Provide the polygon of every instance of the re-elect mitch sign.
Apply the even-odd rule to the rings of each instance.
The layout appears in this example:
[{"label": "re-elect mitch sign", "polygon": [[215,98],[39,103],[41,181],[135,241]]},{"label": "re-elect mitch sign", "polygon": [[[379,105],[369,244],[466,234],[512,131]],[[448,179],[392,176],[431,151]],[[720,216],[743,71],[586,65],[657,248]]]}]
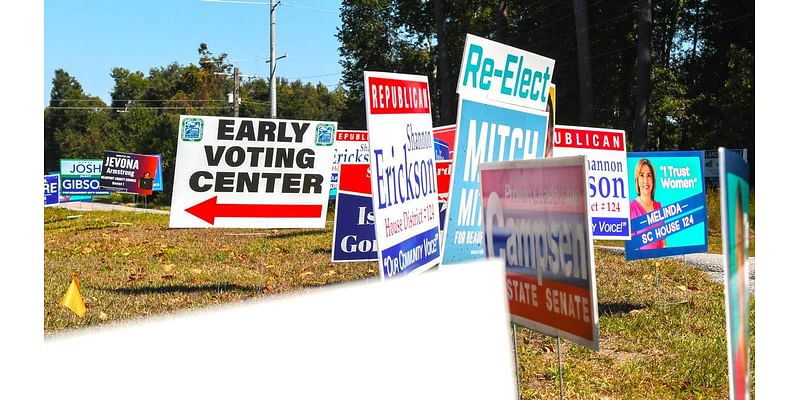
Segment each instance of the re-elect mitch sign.
[{"label": "re-elect mitch sign", "polygon": [[61,194],[66,196],[81,195],[87,195],[100,196],[111,195],[108,190],[101,189],[100,182],[102,167],[102,160],[86,159],[60,159],[61,190]]},{"label": "re-elect mitch sign", "polygon": [[440,246],[439,219],[437,209],[437,179],[428,82],[425,76],[364,71],[364,77],[367,123],[369,133],[371,184],[381,278],[385,279],[422,272],[435,266],[440,261]]},{"label": "re-elect mitch sign", "polygon": [[662,152],[632,152],[627,154],[629,180],[631,230],[631,239],[625,242],[625,254],[627,260],[633,260],[702,252],[706,252],[708,248],[707,214],[702,162],[703,156],[702,151],[664,151]]},{"label": "re-elect mitch sign", "polygon": [[553,157],[586,155],[587,184],[593,239],[624,240],[630,239],[630,225],[627,158],[625,139],[625,131],[599,128],[556,125],[554,130]]},{"label": "re-elect mitch sign", "polygon": [[324,228],[329,192],[336,122],[195,116],[181,116],[179,128],[172,202],[169,227],[176,228],[214,227],[233,228]]},{"label": "re-elect mitch sign", "polygon": [[599,329],[593,248],[588,217],[585,170],[585,155],[544,159],[481,164],[481,185],[487,258],[500,257],[506,262],[506,283],[511,321],[549,335],[563,337],[595,350],[599,350]]},{"label": "re-elect mitch sign", "polygon": [[442,243],[443,252],[442,265],[455,264],[483,257],[484,251],[481,221],[481,200],[478,176],[478,165],[483,163],[540,158],[544,157],[548,120],[546,109],[549,88],[554,66],[554,60],[486,39],[467,34],[457,91],[460,95],[453,156],[452,174],[444,236]]},{"label": "re-elect mitch sign", "polygon": [[457,93],[463,98],[468,98],[481,102],[487,100],[510,104],[541,111],[546,110],[549,87],[554,71],[555,60],[546,57],[473,35],[467,33],[457,89]]},{"label": "re-elect mitch sign", "polygon": [[461,98],[460,103],[456,141],[445,229],[442,264],[454,264],[483,257],[484,252],[481,219],[481,204],[478,166],[482,163],[539,158],[544,157],[545,137],[548,117],[546,113],[509,106],[502,107],[479,103]]}]

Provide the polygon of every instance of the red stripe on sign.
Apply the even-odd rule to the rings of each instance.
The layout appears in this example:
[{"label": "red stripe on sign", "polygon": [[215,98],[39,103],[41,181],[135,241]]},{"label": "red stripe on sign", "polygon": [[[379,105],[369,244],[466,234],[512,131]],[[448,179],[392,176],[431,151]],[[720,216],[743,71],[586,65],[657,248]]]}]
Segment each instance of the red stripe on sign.
[{"label": "red stripe on sign", "polygon": [[368,131],[347,131],[337,130],[336,137],[336,141],[349,141],[368,142]]},{"label": "red stripe on sign", "polygon": [[371,185],[369,173],[370,164],[340,164],[339,169],[339,184],[338,189],[339,191],[359,193],[369,195],[371,194]]},{"label": "red stripe on sign", "polygon": [[430,113],[429,91],[427,82],[412,81],[404,80],[370,77],[368,80],[368,91],[367,95],[370,114],[399,114]]},{"label": "red stripe on sign", "polygon": [[440,196],[441,195],[449,193],[452,170],[452,160],[448,160],[444,161],[436,161],[437,175],[437,190]]},{"label": "red stripe on sign", "polygon": [[322,214],[322,205],[316,205],[272,204],[227,204],[217,203],[217,196],[211,198],[186,209],[185,211],[213,225],[216,218],[222,217],[241,218],[319,218]]},{"label": "red stripe on sign", "polygon": [[555,126],[554,147],[577,148],[625,151],[625,143],[623,134],[618,132],[612,132],[582,129],[566,128]]},{"label": "red stripe on sign", "polygon": [[509,310],[512,315],[528,319],[575,335],[590,341],[594,340],[593,333],[594,305],[592,296],[588,289],[588,280],[586,289],[547,279],[539,285],[535,277],[511,273],[507,273],[506,283],[509,300]]}]

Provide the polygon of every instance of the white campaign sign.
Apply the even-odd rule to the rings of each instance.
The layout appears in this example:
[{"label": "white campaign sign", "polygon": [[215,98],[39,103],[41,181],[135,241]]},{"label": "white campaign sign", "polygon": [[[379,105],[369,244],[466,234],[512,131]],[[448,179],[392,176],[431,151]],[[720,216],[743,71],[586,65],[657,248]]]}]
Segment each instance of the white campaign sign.
[{"label": "white campaign sign", "polygon": [[589,214],[591,218],[591,228],[593,239],[608,240],[630,240],[630,207],[631,195],[628,191],[628,175],[625,131],[621,130],[560,125],[556,125],[554,130],[553,147],[553,157],[586,155],[587,191],[589,199]]},{"label": "white campaign sign", "polygon": [[422,76],[364,71],[366,97],[367,123],[369,133],[371,185],[380,275],[384,279],[421,272],[438,264],[440,259],[437,178],[427,76]]},{"label": "white campaign sign", "polygon": [[174,183],[169,228],[215,227],[234,228],[324,228],[329,195],[331,166],[333,160],[336,122],[194,116],[181,116],[176,157]]},{"label": "white campaign sign", "polygon": [[546,108],[549,88],[554,70],[555,61],[549,58],[473,35],[467,33],[457,90],[461,97],[484,103],[488,100],[544,111]]}]

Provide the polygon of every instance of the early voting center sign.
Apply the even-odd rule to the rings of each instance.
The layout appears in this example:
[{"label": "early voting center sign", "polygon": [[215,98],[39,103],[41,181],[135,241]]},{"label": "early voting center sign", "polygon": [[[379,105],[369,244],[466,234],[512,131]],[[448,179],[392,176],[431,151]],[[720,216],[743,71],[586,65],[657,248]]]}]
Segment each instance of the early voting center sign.
[{"label": "early voting center sign", "polygon": [[618,130],[586,127],[556,125],[554,130],[553,145],[553,157],[579,155],[586,155],[587,180],[592,232],[594,239],[626,240],[630,238],[630,224],[627,157],[624,130]]},{"label": "early voting center sign", "polygon": [[329,192],[336,122],[199,116],[181,116],[178,135],[175,173],[169,227],[176,228],[214,227],[235,228],[324,228]]},{"label": "early voting center sign", "polygon": [[595,350],[599,350],[599,331],[594,259],[587,200],[585,170],[585,155],[537,160],[508,161],[481,165],[481,189],[487,257],[504,259],[506,266],[506,285],[512,322],[551,335],[565,338]]},{"label": "early voting center sign", "polygon": [[708,248],[707,229],[706,225],[707,215],[703,173],[703,153],[699,151],[672,151],[668,152],[628,152],[629,193],[632,198],[630,205],[631,231],[631,240],[625,242],[625,254],[627,260],[633,260],[702,252],[706,252]]},{"label": "early voting center sign", "polygon": [[444,234],[442,264],[453,264],[484,257],[483,232],[481,224],[481,201],[478,166],[483,163],[540,158],[544,157],[546,132],[549,117],[545,111],[551,78],[554,71],[554,60],[472,35],[467,35],[457,89],[460,97],[453,157],[452,179]]},{"label": "early voting center sign", "polygon": [[749,221],[748,214],[750,203],[749,167],[745,160],[733,150],[719,148],[718,152],[719,166],[718,172],[720,189],[722,244],[725,267],[725,278],[726,318],[729,388],[730,399],[745,399],[749,398],[749,317]]},{"label": "early voting center sign", "polygon": [[437,195],[437,179],[428,82],[425,76],[364,71],[364,80],[367,123],[371,155],[370,174],[380,275],[384,279],[422,272],[438,264],[440,260],[440,240]]}]

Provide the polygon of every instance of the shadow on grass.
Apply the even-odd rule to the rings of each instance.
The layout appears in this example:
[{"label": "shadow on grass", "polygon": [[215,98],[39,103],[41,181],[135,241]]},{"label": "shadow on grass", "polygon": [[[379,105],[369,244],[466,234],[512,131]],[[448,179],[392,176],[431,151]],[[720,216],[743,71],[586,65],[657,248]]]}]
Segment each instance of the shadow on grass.
[{"label": "shadow on grass", "polygon": [[125,295],[141,295],[154,294],[177,293],[219,292],[225,291],[228,292],[251,292],[262,289],[256,286],[246,286],[233,284],[211,285],[206,285],[197,286],[176,285],[153,287],[119,288],[91,287],[92,289],[110,292]]},{"label": "shadow on grass", "polygon": [[598,307],[599,307],[599,314],[609,316],[622,315],[630,313],[631,311],[643,309],[647,308],[647,306],[641,304],[623,303],[600,303]]},{"label": "shadow on grass", "polygon": [[319,247],[321,248],[316,248],[311,250],[311,253],[316,254],[331,254],[331,249],[329,248],[323,248]]},{"label": "shadow on grass", "polygon": [[58,232],[62,233],[67,232],[75,232],[95,230],[100,230],[110,228],[115,228],[118,226],[114,224],[106,224],[104,225],[81,226],[47,227],[44,229],[48,232]]}]

